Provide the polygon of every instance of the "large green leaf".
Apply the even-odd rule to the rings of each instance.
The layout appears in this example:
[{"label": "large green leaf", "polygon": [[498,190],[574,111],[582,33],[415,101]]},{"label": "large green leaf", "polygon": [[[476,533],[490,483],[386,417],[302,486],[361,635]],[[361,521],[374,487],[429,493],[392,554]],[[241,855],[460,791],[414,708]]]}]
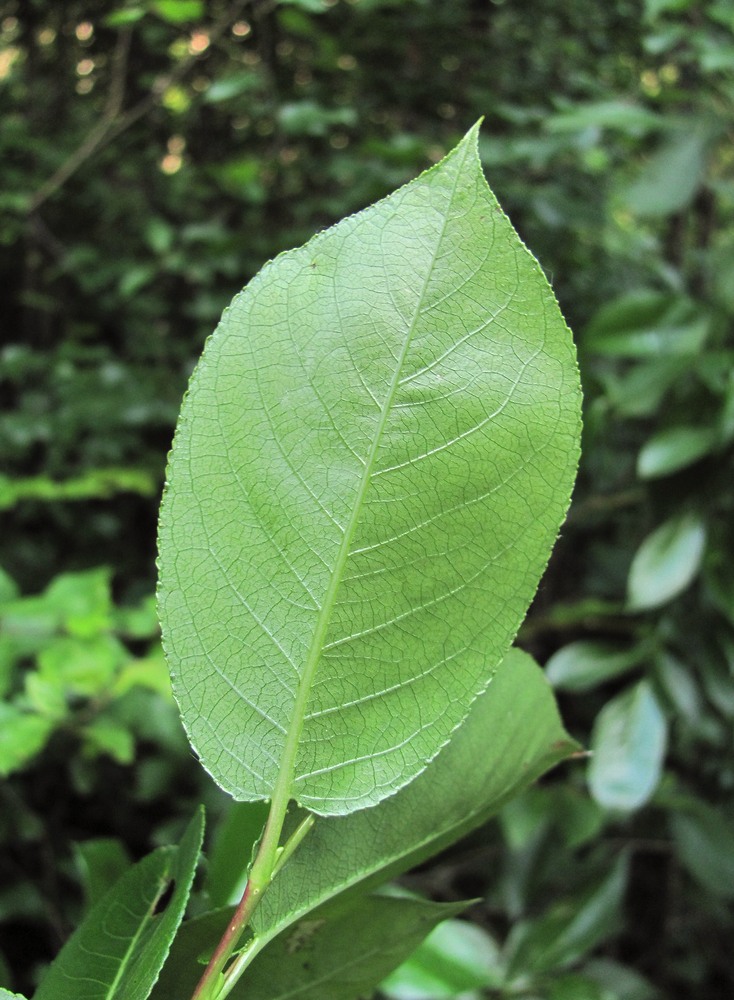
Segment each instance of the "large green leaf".
[{"label": "large green leaf", "polygon": [[563,729],[551,691],[540,669],[527,654],[515,649],[504,660],[487,691],[477,699],[467,719],[440,754],[414,782],[378,806],[343,817],[320,818],[289,862],[272,884],[252,919],[255,933],[270,937],[319,906],[346,892],[362,892],[410,868],[443,849],[485,821],[511,797],[577,748]]},{"label": "large green leaf", "polygon": [[393,195],[270,263],[227,310],[193,377],[176,432],[160,525],[160,609],[174,686],[191,741],[206,768],[236,799],[269,799],[278,777],[297,801],[319,814],[342,814],[376,803],[416,778],[458,726],[507,650],[532,597],[568,503],[577,461],[580,393],[572,342],[551,290],[486,185],[476,153],[475,128],[445,160]]},{"label": "large green leaf", "polygon": [[[34,996],[34,1000],[146,1000],[160,972],[184,912],[200,851],[203,833],[203,812],[199,812],[189,825],[179,846],[158,849],[127,871],[91,911],[52,964]],[[172,889],[171,898],[166,902],[164,896]]]}]

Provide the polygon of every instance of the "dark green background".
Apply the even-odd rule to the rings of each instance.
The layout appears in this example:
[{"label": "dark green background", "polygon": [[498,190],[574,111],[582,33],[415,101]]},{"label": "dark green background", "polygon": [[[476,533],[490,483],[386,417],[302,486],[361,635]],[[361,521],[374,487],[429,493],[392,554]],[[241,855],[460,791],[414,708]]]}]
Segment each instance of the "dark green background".
[{"label": "dark green background", "polygon": [[[565,767],[416,883],[440,898],[485,897],[471,916],[503,942],[514,925],[516,978],[505,994],[567,1000],[608,996],[723,999],[732,996],[734,617],[732,442],[734,438],[734,117],[734,8],[730,2],[541,0],[407,0],[73,3],[20,0],[0,5],[0,561],[0,685],[8,706],[0,720],[0,764],[12,774],[0,790],[0,947],[12,972],[0,966],[0,984],[26,990],[83,912],[92,869],[75,843],[112,837],[102,854],[113,865],[178,835],[197,800],[208,802],[214,828],[227,805],[192,760],[162,678],[151,598],[155,581],[155,521],[167,450],[187,377],[222,308],[267,259],[380,197],[439,159],[480,115],[485,116],[480,149],[490,184],[549,277],[577,339],[586,397],[584,455],[573,508],[520,642],[542,662],[577,640],[575,666],[550,666],[570,730],[597,754],[591,795],[584,760]],[[618,859],[626,859],[626,888],[579,943],[562,948],[571,915],[597,890]],[[630,566],[643,541],[663,525],[644,577],[628,600]],[[606,767],[621,756],[633,777],[624,809]],[[606,995],[598,984],[598,957],[618,963]],[[11,721],[20,726],[14,767],[7,764]],[[622,988],[624,966],[645,978]]]}]

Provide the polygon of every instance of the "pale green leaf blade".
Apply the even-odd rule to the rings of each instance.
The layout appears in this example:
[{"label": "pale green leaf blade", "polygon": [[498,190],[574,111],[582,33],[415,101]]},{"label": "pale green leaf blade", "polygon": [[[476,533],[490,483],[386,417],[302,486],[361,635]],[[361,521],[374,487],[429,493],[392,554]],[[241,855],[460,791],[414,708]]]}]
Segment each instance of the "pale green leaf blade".
[{"label": "pale green leaf blade", "polygon": [[717,435],[715,428],[681,426],[667,429],[656,434],[648,440],[639,453],[637,465],[638,475],[644,479],[652,479],[670,474],[691,465],[710,453],[716,447]]},{"label": "pale green leaf blade", "polygon": [[567,506],[577,461],[580,399],[573,345],[548,284],[486,186],[476,154],[476,129],[438,166],[383,201],[268,264],[226,312],[193,377],[176,432],[160,526],[160,608],[175,690],[192,744],[215,779],[237,799],[269,799],[279,773],[286,774],[293,798],[319,814],[341,814],[378,802],[415,778],[458,726],[510,644],[531,599]]},{"label": "pale green leaf blade", "polygon": [[27,999],[19,994],[13,993],[1,987],[0,987],[0,1000],[25,1000]]},{"label": "pale green leaf blade", "polygon": [[633,559],[628,580],[628,601],[631,610],[642,610],[660,606],[675,598],[689,586],[698,573],[703,557],[706,541],[706,526],[697,514],[689,513],[670,518],[644,539]]},{"label": "pale green leaf blade", "polygon": [[467,997],[468,991],[482,989],[500,989],[504,978],[504,964],[499,946],[484,929],[467,921],[447,920],[436,927],[410,958],[380,984],[380,992],[392,1000],[446,1000],[459,996]]},{"label": "pale green leaf blade", "polygon": [[657,787],[661,774],[667,739],[667,727],[664,715],[648,682],[642,681],[606,704],[596,720],[591,741],[592,754],[588,772],[589,787],[596,801],[606,808],[624,811],[633,811],[646,803]]},{"label": "pale green leaf blade", "polygon": [[[147,856],[126,872],[91,911],[55,959],[34,996],[34,1000],[146,1000],[159,974],[184,913],[199,856],[203,834],[203,812],[199,812],[189,825],[178,847],[161,848]],[[156,913],[156,907],[173,884],[173,894],[160,913]]]},{"label": "pale green leaf blade", "polygon": [[551,656],[546,665],[545,672],[550,683],[557,689],[569,691],[585,691],[633,669],[644,658],[646,651],[643,646],[624,646],[620,644],[596,640],[578,640],[563,647]]},{"label": "pale green leaf blade", "polygon": [[499,668],[487,691],[476,700],[468,717],[434,761],[414,782],[376,807],[347,816],[317,819],[312,830],[268,890],[253,918],[253,930],[268,938],[323,904],[344,893],[362,893],[422,862],[480,825],[514,795],[578,748],[564,731],[550,687],[538,667],[527,654],[513,649]]}]

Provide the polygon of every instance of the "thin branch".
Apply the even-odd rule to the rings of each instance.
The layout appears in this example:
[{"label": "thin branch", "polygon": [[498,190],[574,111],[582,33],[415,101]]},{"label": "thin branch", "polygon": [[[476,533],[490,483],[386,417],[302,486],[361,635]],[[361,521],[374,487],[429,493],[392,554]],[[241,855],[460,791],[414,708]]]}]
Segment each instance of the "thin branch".
[{"label": "thin branch", "polygon": [[[112,77],[106,104],[101,116],[80,144],[48,180],[44,182],[31,199],[29,213],[34,213],[71,178],[92,155],[109,144],[158,105],[169,88],[182,80],[205,53],[193,53],[180,61],[171,72],[158,78],[147,95],[125,113],[121,113],[124,99],[125,79],[131,34],[129,29],[121,32],[113,58]],[[249,0],[236,0],[214,24],[209,32],[210,45],[217,42]]]}]

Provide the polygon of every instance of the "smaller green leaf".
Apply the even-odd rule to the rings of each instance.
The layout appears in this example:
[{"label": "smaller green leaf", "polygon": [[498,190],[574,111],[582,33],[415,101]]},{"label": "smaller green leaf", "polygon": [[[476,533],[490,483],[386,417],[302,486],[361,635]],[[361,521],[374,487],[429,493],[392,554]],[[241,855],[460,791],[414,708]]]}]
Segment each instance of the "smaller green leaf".
[{"label": "smaller green leaf", "polygon": [[0,1000],[25,1000],[27,999],[19,994],[12,993],[6,989],[0,987]]},{"label": "smaller green leaf", "polygon": [[305,12],[310,13],[319,14],[323,13],[328,9],[325,0],[277,0],[278,6],[294,7]]},{"label": "smaller green leaf", "polygon": [[60,636],[48,644],[38,656],[39,672],[40,676],[78,695],[89,697],[99,694],[111,684],[116,671],[129,657],[127,650],[111,635],[103,634],[87,639],[79,639],[69,636]]},{"label": "smaller green leaf", "polygon": [[82,731],[86,749],[94,755],[100,753],[108,755],[120,764],[127,765],[134,761],[135,753],[135,743],[133,735],[127,727],[109,715],[104,715],[97,718],[87,725]]},{"label": "smaller green leaf", "polygon": [[431,765],[409,785],[377,806],[335,819],[317,819],[312,830],[270,887],[252,921],[257,932],[273,934],[340,894],[362,892],[411,868],[476,828],[522,789],[577,748],[564,731],[549,685],[530,656],[515,648],[504,659],[487,690],[475,702],[469,716]]},{"label": "smaller green leaf", "polygon": [[655,659],[655,678],[658,690],[671,706],[677,716],[686,721],[695,729],[700,721],[708,722],[707,715],[703,708],[702,698],[693,672],[672,655],[662,651]]},{"label": "smaller green leaf", "polygon": [[679,130],[653,153],[636,178],[624,191],[622,197],[626,206],[637,215],[645,218],[667,216],[680,210],[690,203],[701,185],[706,170],[706,154],[709,141],[707,130],[699,128],[692,122]]},{"label": "smaller green leaf", "polygon": [[509,979],[568,967],[601,942],[616,933],[620,919],[620,909],[627,882],[627,860],[622,856],[603,881],[575,897],[567,897],[551,907],[550,911],[536,921],[524,921],[514,926],[506,945]]},{"label": "smaller green leaf", "polygon": [[0,566],[0,605],[4,604],[9,601],[17,599],[19,595],[19,589],[17,585],[10,575]]},{"label": "smaller green leaf", "polygon": [[206,888],[213,907],[222,907],[238,902],[245,887],[249,864],[254,846],[261,834],[268,816],[269,804],[260,802],[233,802],[225,818],[219,827],[213,846],[208,855],[207,878]]},{"label": "smaller green leaf", "polygon": [[599,958],[588,961],[584,967],[584,973],[602,987],[604,1000],[654,1000],[659,994],[655,987],[636,971],[616,961],[606,958]]},{"label": "smaller green leaf", "polygon": [[12,705],[0,703],[0,776],[6,777],[26,764],[43,749],[54,728],[54,724],[52,720],[33,714],[26,713]]},{"label": "smaller green leaf", "polygon": [[133,24],[142,19],[145,15],[146,11],[141,7],[122,8],[122,9],[113,12],[103,18],[103,22],[106,26],[114,28],[123,27]]},{"label": "smaller green leaf", "polygon": [[682,356],[691,356],[701,349],[709,332],[710,320],[693,302],[681,296],[644,289],[636,290],[606,304],[594,315],[584,332],[581,345],[585,350],[604,355],[635,358]]},{"label": "smaller green leaf", "polygon": [[92,498],[105,498],[120,492],[132,492],[147,496],[154,494],[157,488],[157,481],[148,470],[131,468],[103,468],[93,469],[69,479],[57,481],[43,475],[16,479],[0,476],[0,510],[10,509],[27,499],[47,502],[62,501],[74,501]]},{"label": "smaller green leaf", "polygon": [[588,690],[608,680],[616,677],[638,666],[647,653],[640,647],[626,648],[617,644],[593,640],[579,640],[561,648],[546,663],[546,675],[550,683],[557,689],[576,692]]},{"label": "smaller green leaf", "polygon": [[344,910],[340,909],[329,919],[316,917],[301,922],[277,938],[255,960],[230,995],[232,1000],[287,1000],[296,994],[301,1000],[347,1000],[366,995],[410,954],[437,924],[465,909],[466,902],[439,904],[418,899],[384,896],[368,896],[360,899]]},{"label": "smaller green leaf", "polygon": [[650,438],[640,451],[637,464],[638,475],[645,480],[667,475],[680,470],[696,462],[708,454],[715,448],[718,436],[714,429],[697,427],[677,427],[662,431]]},{"label": "smaller green leaf", "polygon": [[150,5],[151,10],[164,20],[172,24],[182,24],[203,18],[205,14],[205,5],[203,0],[154,0]]},{"label": "smaller green leaf", "polygon": [[597,718],[592,732],[591,743],[592,754],[588,770],[589,787],[595,800],[605,808],[626,811],[635,810],[649,800],[659,782],[665,751],[667,731],[665,719],[648,681],[641,681],[606,704]]},{"label": "smaller green leaf", "polygon": [[251,71],[242,71],[226,76],[222,76],[215,80],[206,90],[203,97],[204,103],[211,104],[220,103],[253,91],[261,87],[263,82],[261,77],[258,73]]},{"label": "smaller green leaf", "polygon": [[111,571],[104,566],[90,571],[63,574],[55,578],[46,590],[44,596],[50,608],[58,613],[60,622],[68,633],[81,639],[91,638],[112,626],[112,603],[110,589]]},{"label": "smaller green leaf", "polygon": [[[370,993],[375,986],[410,954],[436,925],[464,910],[467,903],[438,904],[415,898],[375,895],[363,897],[321,910],[292,926],[268,944],[257,956],[229,995],[230,1000],[285,1000],[296,996],[301,1000],[347,1000]],[[225,926],[231,909],[214,912],[188,922],[182,928],[150,1000],[181,1000],[192,992],[203,970],[205,960],[211,952]]]},{"label": "smaller green leaf", "polygon": [[114,609],[114,628],[126,638],[137,639],[151,638],[159,634],[159,627],[156,608],[156,599],[153,593],[144,598],[137,604],[133,606],[125,606]]},{"label": "smaller green leaf", "polygon": [[600,381],[604,389],[604,394],[610,405],[619,416],[636,419],[657,416],[667,392],[686,372],[690,366],[689,358],[672,353],[666,357],[657,356],[650,360],[642,360],[631,367],[613,366],[599,373]]},{"label": "smaller green leaf", "polygon": [[118,838],[95,838],[75,844],[78,864],[81,874],[87,909],[97,904],[131,865],[130,859],[124,844]]},{"label": "smaller green leaf", "polygon": [[69,708],[66,697],[66,690],[62,679],[53,675],[42,676],[39,671],[31,671],[26,674],[24,689],[27,707],[39,715],[58,723],[65,719],[69,713]]},{"label": "smaller green leaf", "polygon": [[498,945],[488,933],[476,925],[460,920],[447,920],[436,927],[410,958],[380,984],[380,992],[393,1000],[445,1000],[482,988],[495,989],[500,987],[504,978],[504,966]]},{"label": "smaller green leaf", "polygon": [[719,898],[734,899],[734,828],[718,811],[701,802],[693,809],[671,815],[670,823],[679,859],[698,883],[708,892]]},{"label": "smaller green leaf", "polygon": [[263,177],[263,164],[261,158],[250,155],[246,155],[228,160],[211,168],[210,172],[215,179],[224,189],[228,193],[253,204],[260,204],[265,200],[267,192]]},{"label": "smaller green leaf", "polygon": [[599,984],[586,976],[574,973],[567,973],[553,980],[547,1000],[609,1000]]},{"label": "smaller green leaf", "polygon": [[172,694],[169,673],[163,652],[160,644],[156,643],[145,657],[127,662],[118,672],[110,689],[110,694],[115,698],[120,697],[135,687],[149,689],[171,700]]},{"label": "smaller green leaf", "polygon": [[581,103],[552,115],[545,121],[544,126],[549,132],[574,132],[591,128],[596,129],[610,128],[636,136],[643,135],[652,130],[660,127],[661,119],[659,115],[639,104],[623,100],[602,101]]},{"label": "smaller green leaf", "polygon": [[280,105],[278,112],[278,121],[284,132],[289,135],[307,135],[315,137],[320,137],[326,135],[330,128],[337,126],[348,127],[356,124],[357,116],[353,108],[329,108],[310,100],[303,100]]},{"label": "smaller green leaf", "polygon": [[[189,825],[178,847],[161,848],[144,858],[125,873],[91,911],[51,965],[33,1000],[147,1000],[162,967],[184,912],[200,851],[203,834],[203,812],[200,811]],[[172,885],[174,889],[170,901],[163,903],[164,896]]]},{"label": "smaller green leaf", "polygon": [[663,14],[669,12],[678,12],[689,8],[693,5],[693,0],[644,0],[644,5],[645,15],[648,20],[653,20]]},{"label": "smaller green leaf", "polygon": [[645,610],[665,604],[684,591],[696,577],[702,561],[706,542],[706,528],[701,518],[692,513],[668,519],[642,542],[633,559],[628,580],[628,606],[630,610]]}]

